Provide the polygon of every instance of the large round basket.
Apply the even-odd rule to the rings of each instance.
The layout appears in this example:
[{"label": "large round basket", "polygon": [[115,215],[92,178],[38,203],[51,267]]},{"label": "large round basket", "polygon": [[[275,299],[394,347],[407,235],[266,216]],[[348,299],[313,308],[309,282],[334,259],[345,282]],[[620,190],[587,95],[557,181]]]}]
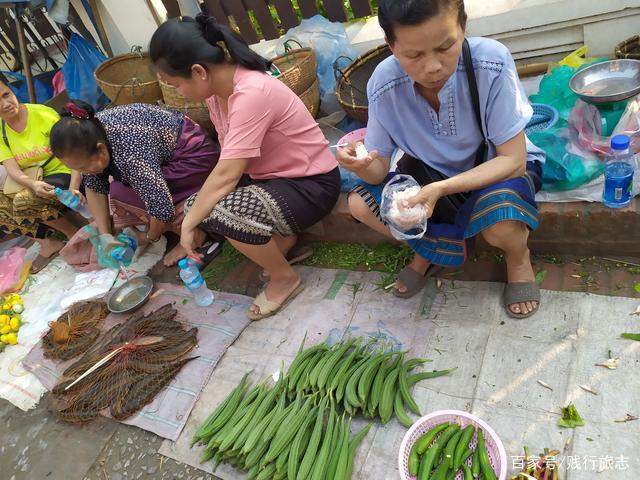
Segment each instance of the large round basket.
[{"label": "large round basket", "polygon": [[[416,477],[409,474],[408,461],[411,449],[418,439],[432,428],[444,422],[457,423],[463,428],[470,424],[477,428],[482,429],[485,440],[485,444],[491,465],[499,480],[505,480],[508,468],[506,451],[503,444],[493,429],[485,422],[479,418],[464,411],[450,410],[443,410],[434,412],[419,419],[406,433],[401,444],[398,459],[398,466],[401,480],[416,480]],[[477,441],[477,436],[475,432],[470,443],[470,448],[475,448]],[[455,480],[463,480],[462,472],[459,472]]]},{"label": "large round basket", "polygon": [[368,121],[368,113],[367,84],[377,66],[392,54],[387,44],[378,47],[361,56],[343,71],[339,70],[335,65],[336,75],[338,78],[336,90],[337,98],[341,106],[349,116],[364,123]]},{"label": "large round basket", "polygon": [[142,53],[130,53],[109,59],[99,65],[94,74],[97,83],[114,105],[123,105],[133,103],[155,103],[162,98],[162,92],[155,74],[152,69],[148,54]]},{"label": "large round basket", "polygon": [[287,85],[297,95],[301,95],[311,87],[317,78],[317,61],[314,51],[310,48],[299,48],[301,49],[289,50],[283,55],[277,57],[272,60],[273,64],[279,69],[281,73],[277,78]]},{"label": "large round basket", "polygon": [[205,102],[194,102],[188,100],[177,92],[176,88],[164,82],[160,81],[160,85],[162,92],[165,105],[170,108],[182,112],[192,120],[197,123],[214,138],[217,138],[217,134],[210,117],[209,111]]},{"label": "large round basket", "polygon": [[320,94],[319,83],[317,78],[310,87],[306,91],[299,95],[300,98],[303,102],[314,118],[318,118],[317,117],[319,113],[320,101]]},{"label": "large round basket", "polygon": [[615,54],[616,58],[623,59],[633,59],[640,60],[640,35],[636,35],[618,44],[615,49]]}]

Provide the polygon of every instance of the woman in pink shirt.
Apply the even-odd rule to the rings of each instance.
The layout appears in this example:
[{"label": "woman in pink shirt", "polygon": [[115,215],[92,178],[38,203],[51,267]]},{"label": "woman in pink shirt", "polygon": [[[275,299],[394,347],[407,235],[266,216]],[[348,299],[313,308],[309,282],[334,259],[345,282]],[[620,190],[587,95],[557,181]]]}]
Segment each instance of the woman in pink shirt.
[{"label": "woman in pink shirt", "polygon": [[181,245],[194,257],[194,239],[199,229],[225,236],[234,247],[263,268],[270,278],[267,287],[255,300],[248,313],[253,321],[275,314],[304,288],[300,278],[284,257],[296,242],[298,234],[326,216],[336,203],[340,189],[340,177],[337,164],[319,127],[300,99],[280,81],[266,73],[271,63],[253,52],[241,38],[228,28],[217,24],[213,18],[200,14],[195,19],[184,17],[169,20],[160,26],[153,36],[150,45],[150,55],[162,80],[174,86],[180,94],[193,100],[206,100],[221,146],[220,159],[200,191],[187,200],[186,214],[181,231]]}]

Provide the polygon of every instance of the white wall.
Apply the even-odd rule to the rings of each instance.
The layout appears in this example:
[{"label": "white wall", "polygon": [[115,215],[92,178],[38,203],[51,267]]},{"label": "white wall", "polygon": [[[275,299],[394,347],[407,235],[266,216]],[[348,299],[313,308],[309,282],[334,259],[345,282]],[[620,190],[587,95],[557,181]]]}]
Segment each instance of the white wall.
[{"label": "white wall", "polygon": [[145,0],[95,0],[114,55],[129,53],[132,47],[138,45],[142,46],[143,50],[147,50],[150,39],[157,26]]},{"label": "white wall", "polygon": [[[533,61],[551,56],[561,56],[584,44],[590,47],[590,55],[612,55],[616,44],[637,33],[640,25],[640,0],[467,0],[466,4],[470,17],[468,28],[470,35],[491,37],[499,40],[507,45],[517,60]],[[114,54],[128,53],[133,45],[141,45],[145,50],[156,25],[145,0],[97,0],[99,8]],[[375,17],[348,24],[347,33],[357,53],[361,54],[381,44],[385,39]],[[282,53],[277,47],[281,42],[274,40],[256,44],[252,47],[267,58]],[[150,0],[157,6],[160,16],[164,17],[165,12],[159,0]],[[81,0],[71,0],[75,3]],[[187,3],[193,0],[183,0]]]},{"label": "white wall", "polygon": [[616,44],[637,33],[640,22],[640,0],[523,0],[516,9],[501,14],[474,19],[470,22],[469,31],[471,35],[488,36],[498,39],[508,46],[516,59],[534,58],[556,53],[568,52],[584,44],[588,46],[590,55],[599,56],[612,56]]}]

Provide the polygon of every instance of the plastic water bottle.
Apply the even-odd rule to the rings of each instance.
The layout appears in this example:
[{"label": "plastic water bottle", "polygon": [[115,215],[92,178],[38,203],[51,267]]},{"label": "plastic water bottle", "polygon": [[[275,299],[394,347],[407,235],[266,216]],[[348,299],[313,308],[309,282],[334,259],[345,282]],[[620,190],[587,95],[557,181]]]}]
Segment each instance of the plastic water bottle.
[{"label": "plastic water bottle", "polygon": [[607,159],[605,167],[605,179],[603,197],[603,203],[610,208],[621,208],[629,205],[631,201],[631,196],[635,163],[635,158],[633,153],[629,151],[630,139],[627,135],[617,135],[612,138],[611,143],[611,152]]},{"label": "plastic water bottle", "polygon": [[214,294],[207,286],[200,272],[196,263],[189,259],[186,258],[179,261],[178,265],[180,269],[180,276],[188,290],[194,295],[194,298],[197,305],[202,307],[206,307],[212,304],[214,300]]},{"label": "plastic water bottle", "polygon": [[69,208],[79,213],[84,217],[88,219],[92,218],[92,215],[89,210],[86,204],[81,204],[80,201],[80,197],[79,197],[68,190],[63,190],[57,186],[54,191],[54,192],[60,202]]},{"label": "plastic water bottle", "polygon": [[134,237],[125,233],[120,233],[115,238],[124,245],[113,248],[109,253],[111,257],[125,267],[130,265],[137,248],[137,242]]}]

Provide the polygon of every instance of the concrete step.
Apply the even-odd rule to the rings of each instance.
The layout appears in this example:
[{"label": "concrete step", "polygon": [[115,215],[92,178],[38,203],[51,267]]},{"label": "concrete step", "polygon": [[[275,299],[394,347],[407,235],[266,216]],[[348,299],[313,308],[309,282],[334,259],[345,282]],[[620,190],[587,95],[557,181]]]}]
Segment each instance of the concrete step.
[{"label": "concrete step", "polygon": [[[530,249],[536,253],[549,253],[591,256],[637,256],[640,252],[640,199],[635,199],[629,207],[618,210],[612,210],[598,203],[577,202],[573,203],[543,203],[539,205],[541,217],[539,227],[532,235],[530,241]],[[346,195],[342,194],[333,212],[321,222],[310,229],[305,235],[306,239],[318,241],[329,241],[345,243],[353,243],[376,244],[391,241],[355,220],[349,213]],[[480,248],[483,248],[482,242],[478,242]]]}]

